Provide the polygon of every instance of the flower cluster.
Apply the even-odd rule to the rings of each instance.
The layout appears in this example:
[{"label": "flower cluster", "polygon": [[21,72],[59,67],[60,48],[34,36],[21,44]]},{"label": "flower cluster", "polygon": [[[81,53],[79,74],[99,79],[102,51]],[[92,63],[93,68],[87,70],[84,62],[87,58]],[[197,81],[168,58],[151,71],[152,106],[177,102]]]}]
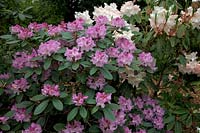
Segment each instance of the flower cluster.
[{"label": "flower cluster", "polygon": [[56,85],[44,84],[43,88],[41,90],[43,95],[48,96],[56,96],[56,97],[60,96],[59,87],[60,86]]},{"label": "flower cluster", "polygon": [[61,47],[61,46],[60,42],[54,40],[50,40],[44,43],[40,43],[42,44],[40,45],[38,50],[38,54],[44,56],[48,56],[52,55],[52,54],[57,52]]},{"label": "flower cluster", "polygon": [[93,23],[93,21],[90,17],[89,12],[88,10],[85,11],[81,13],[82,12],[75,12],[75,18],[78,19],[80,18],[84,20],[86,22],[84,23],[91,24]]},{"label": "flower cluster", "polygon": [[31,123],[31,124],[27,129],[22,131],[22,133],[42,133],[42,129],[40,125],[35,123]]},{"label": "flower cluster", "polygon": [[86,31],[86,35],[94,39],[104,39],[106,35],[106,31],[107,29],[105,25],[96,25],[88,27],[88,29]]},{"label": "flower cluster", "polygon": [[138,5],[133,5],[135,4],[131,1],[127,1],[129,2],[126,2],[122,5],[120,10],[123,15],[126,15],[130,17],[132,15],[138,14],[141,10]]},{"label": "flower cluster", "polygon": [[87,80],[87,85],[90,89],[91,88],[95,90],[100,89],[98,90],[102,90],[105,85],[106,85],[106,81],[102,74],[101,74],[97,77],[93,77],[89,76]]},{"label": "flower cluster", "polygon": [[104,108],[105,107],[105,103],[110,103],[111,99],[111,94],[107,94],[104,92],[100,93],[102,92],[97,92],[96,95],[96,100],[97,106],[101,106],[101,108]]},{"label": "flower cluster", "polygon": [[76,42],[78,46],[81,50],[82,51],[86,51],[87,52],[91,50],[93,50],[93,48],[95,45],[95,44],[91,37],[81,37],[77,39]]},{"label": "flower cluster", "polygon": [[98,67],[102,67],[106,64],[108,63],[108,54],[107,56],[106,52],[99,51],[97,50],[93,56],[91,60],[93,64],[94,64]]},{"label": "flower cluster", "polygon": [[1,80],[5,79],[9,79],[10,78],[10,74],[8,73],[3,73],[5,74],[0,74],[0,78]]},{"label": "flower cluster", "polygon": [[29,122],[31,117],[31,115],[29,112],[28,114],[25,108],[17,108],[16,105],[13,105],[11,109],[11,111],[14,111],[14,115],[13,118],[18,122],[22,122],[20,123],[25,122]]},{"label": "flower cluster", "polygon": [[68,49],[67,47],[65,54],[67,60],[70,61],[76,61],[81,59],[83,52],[78,49],[80,48],[73,47],[72,49]]},{"label": "flower cluster", "polygon": [[69,123],[67,124],[65,128],[67,129],[62,130],[62,133],[83,133],[84,127],[79,121],[75,121],[71,123]]},{"label": "flower cluster", "polygon": [[141,65],[146,66],[144,67],[149,67],[153,70],[157,70],[156,69],[155,65],[156,67],[155,60],[152,56],[151,53],[147,53],[143,52],[139,54],[139,57],[138,57],[141,63]]},{"label": "flower cluster", "polygon": [[67,31],[72,32],[74,32],[79,31],[84,29],[83,24],[85,23],[84,19],[80,18],[77,19],[72,22],[68,22],[67,25]]},{"label": "flower cluster", "polygon": [[12,26],[11,29],[11,33],[16,34],[17,34],[18,38],[22,40],[24,40],[28,38],[31,38],[33,35],[33,33],[30,29],[22,27],[19,25],[14,25],[16,26]]},{"label": "flower cluster", "polygon": [[10,117],[2,116],[0,118],[0,123],[5,124],[9,118]]},{"label": "flower cluster", "polygon": [[89,96],[85,96],[81,93],[77,93],[79,94],[73,94],[72,97],[72,101],[76,106],[80,106],[84,104],[84,99],[85,101],[88,97]]},{"label": "flower cluster", "polygon": [[19,78],[21,79],[14,80],[12,84],[10,84],[9,88],[15,93],[19,94],[21,92],[25,92],[29,87],[27,80],[24,78]]}]

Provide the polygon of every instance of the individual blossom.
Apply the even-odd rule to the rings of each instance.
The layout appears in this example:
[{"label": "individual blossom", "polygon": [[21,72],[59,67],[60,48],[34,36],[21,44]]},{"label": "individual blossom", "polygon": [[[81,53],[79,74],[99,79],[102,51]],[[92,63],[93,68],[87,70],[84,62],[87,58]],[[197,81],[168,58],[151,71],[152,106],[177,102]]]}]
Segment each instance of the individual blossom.
[{"label": "individual blossom", "polygon": [[42,90],[41,88],[42,94],[42,95],[49,96],[56,96],[56,97],[60,96],[59,87],[60,86],[56,85],[44,84]]},{"label": "individual blossom", "polygon": [[109,21],[107,17],[102,15],[95,18],[96,25],[104,25],[108,23]]},{"label": "individual blossom", "polygon": [[85,96],[81,93],[77,93],[79,94],[73,94],[72,97],[72,101],[76,106],[80,106],[84,104],[84,99],[85,101],[88,97],[89,96]]},{"label": "individual blossom", "polygon": [[56,53],[61,47],[61,46],[60,42],[59,42],[55,40],[50,40],[44,43],[41,43],[38,50],[38,54],[44,56],[50,56],[54,53]]},{"label": "individual blossom", "polygon": [[24,40],[28,38],[31,38],[33,36],[33,32],[27,28],[22,28],[18,34],[17,35],[19,39]]},{"label": "individual blossom", "polygon": [[133,107],[132,103],[130,99],[126,99],[125,97],[121,96],[120,96],[118,100],[118,104],[120,105],[120,110],[123,110],[121,111],[127,112],[131,111],[131,110]]},{"label": "individual blossom", "polygon": [[114,26],[118,28],[123,28],[125,25],[125,20],[119,17],[115,18],[111,20],[111,25]]},{"label": "individual blossom", "polygon": [[29,86],[27,80],[25,78],[22,78],[15,80],[11,83],[10,88],[13,92],[19,94],[17,93],[24,92],[29,88]]},{"label": "individual blossom", "polygon": [[10,117],[2,116],[0,118],[0,123],[5,124],[9,118]]},{"label": "individual blossom", "polygon": [[17,24],[18,25],[12,26],[11,27],[11,33],[14,34],[18,33],[24,28],[22,27],[21,26]]},{"label": "individual blossom", "polygon": [[133,5],[135,4],[131,1],[127,1],[129,2],[126,2],[122,5],[120,10],[123,15],[126,15],[130,17],[132,15],[138,14],[141,10],[139,6],[137,5]]},{"label": "individual blossom", "polygon": [[146,95],[143,95],[142,98],[145,104],[145,105],[152,106],[154,108],[156,105],[157,107],[158,102],[150,97]]},{"label": "individual blossom", "polygon": [[161,117],[163,117],[165,112],[163,108],[162,108],[158,105],[154,107],[153,110],[156,115],[156,116]]},{"label": "individual blossom", "polygon": [[125,116],[126,118],[126,116],[125,112],[124,112],[120,110],[119,111],[115,110],[114,112],[115,118],[115,120],[113,121],[116,126],[123,126],[125,124],[126,120]]},{"label": "individual blossom", "polygon": [[86,22],[84,23],[91,24],[93,23],[93,20],[90,18],[89,11],[87,10],[83,12],[75,12],[75,18],[78,19],[80,18],[84,20]]},{"label": "individual blossom", "polygon": [[87,85],[90,89],[91,88],[95,90],[100,89],[98,90],[102,90],[105,85],[106,85],[106,81],[102,74],[101,74],[97,77],[93,77],[89,76],[87,80]]},{"label": "individual blossom", "polygon": [[153,120],[154,128],[158,129],[159,130],[163,129],[164,127],[163,117],[155,117]]},{"label": "individual blossom", "polygon": [[127,52],[134,52],[136,49],[134,42],[133,44],[132,41],[131,41],[126,38],[121,37],[123,38],[118,38],[115,42],[116,46],[118,46],[122,51]]},{"label": "individual blossom", "polygon": [[147,120],[152,120],[154,116],[154,113],[152,109],[148,108],[149,109],[145,109],[142,111],[144,115],[144,118]]},{"label": "individual blossom", "polygon": [[67,31],[72,32],[76,32],[81,30],[85,30],[84,29],[83,25],[85,21],[83,20],[85,19],[79,18],[77,19],[72,22],[68,22],[67,25]]},{"label": "individual blossom", "polygon": [[154,58],[152,57],[151,53],[148,52],[148,53],[143,52],[139,54],[139,57],[138,57],[141,63],[141,65],[146,66],[144,67],[149,67],[153,70],[156,70],[155,64],[156,66]]},{"label": "individual blossom", "polygon": [[118,66],[123,67],[125,65],[130,65],[132,62],[133,58],[134,58],[132,53],[125,52],[121,52],[123,53],[120,53],[117,59]]},{"label": "individual blossom", "polygon": [[104,52],[97,50],[93,56],[92,57],[91,62],[98,67],[102,67],[106,64],[108,63],[108,54],[107,56],[106,52]]},{"label": "individual blossom", "polygon": [[43,29],[47,29],[48,28],[48,24],[44,22],[45,23],[39,23],[39,24],[36,22],[32,22],[34,23],[30,23],[28,26],[28,28],[36,32],[37,32]]},{"label": "individual blossom", "polygon": [[23,133],[42,133],[42,129],[40,125],[35,123],[31,123],[31,125],[26,129],[21,132]]},{"label": "individual blossom", "polygon": [[123,126],[124,133],[132,133],[132,130],[125,126],[124,128]]},{"label": "individual blossom", "polygon": [[99,119],[98,123],[99,121],[99,127],[103,133],[113,133],[117,128],[116,124],[113,122],[103,117],[100,119]]},{"label": "individual blossom", "polygon": [[101,108],[104,108],[105,107],[105,103],[110,103],[111,98],[111,94],[107,94],[104,92],[100,93],[102,92],[97,92],[96,95],[96,100],[97,106],[101,106]]},{"label": "individual blossom", "polygon": [[128,116],[132,119],[131,120],[130,124],[135,126],[139,126],[142,122],[142,119],[140,115],[138,114],[131,114]]},{"label": "individual blossom", "polygon": [[67,24],[63,21],[62,20],[60,24],[56,26],[54,25],[48,25],[48,31],[47,31],[49,36],[54,36],[58,35],[62,32],[66,32],[67,30]]},{"label": "individual blossom", "polygon": [[133,35],[134,35],[131,30],[128,31],[115,31],[113,32],[113,36],[115,39],[115,41],[119,39],[120,38],[125,38],[129,40],[130,42]]},{"label": "individual blossom", "polygon": [[92,38],[95,39],[104,39],[106,35],[106,31],[107,29],[105,25],[96,25],[88,27],[87,31],[86,29],[86,34],[87,36]]},{"label": "individual blossom", "polygon": [[0,78],[1,80],[4,79],[9,79],[10,78],[10,74],[8,73],[3,73],[5,74],[0,74]]},{"label": "individual blossom", "polygon": [[94,49],[92,48],[95,46],[95,42],[93,41],[91,37],[81,37],[77,39],[76,42],[78,46],[81,50],[82,51],[87,51],[87,52]]},{"label": "individual blossom", "polygon": [[31,117],[31,114],[27,113],[25,108],[17,108],[16,105],[13,105],[11,109],[11,111],[14,111],[14,115],[13,118],[18,122],[22,122],[20,123],[25,122],[29,122]]},{"label": "individual blossom", "polygon": [[73,123],[68,123],[65,128],[66,129],[62,130],[62,132],[60,133],[83,133],[84,127],[81,123],[82,122],[76,121],[71,122]]},{"label": "individual blossom", "polygon": [[120,48],[110,47],[106,50],[106,54],[107,53],[109,57],[117,58],[118,57],[120,52],[119,49]]},{"label": "individual blossom", "polygon": [[63,55],[65,55],[67,60],[70,61],[76,61],[81,59],[82,57],[83,52],[81,52],[78,48],[74,47],[71,49],[67,48],[65,54]]},{"label": "individual blossom", "polygon": [[144,106],[144,102],[140,97],[136,97],[138,98],[135,98],[133,102],[135,105],[136,106],[140,109],[142,109]]}]

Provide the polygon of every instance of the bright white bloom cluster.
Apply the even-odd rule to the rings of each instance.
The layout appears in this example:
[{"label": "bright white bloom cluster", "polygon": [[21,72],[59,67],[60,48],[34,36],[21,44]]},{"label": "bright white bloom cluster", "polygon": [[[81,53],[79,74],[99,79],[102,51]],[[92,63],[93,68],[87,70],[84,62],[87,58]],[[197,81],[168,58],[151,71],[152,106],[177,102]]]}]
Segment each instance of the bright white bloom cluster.
[{"label": "bright white bloom cluster", "polygon": [[85,20],[85,23],[90,24],[94,23],[92,22],[94,21],[90,18],[89,11],[87,10],[83,12],[75,12],[75,17],[76,19],[81,18]]},{"label": "bright white bloom cluster", "polygon": [[192,0],[192,2],[199,2],[200,0]]},{"label": "bright white bloom cluster", "polygon": [[120,10],[123,15],[126,15],[130,17],[132,15],[139,14],[137,13],[141,11],[141,10],[139,6],[137,5],[133,5],[135,4],[131,1],[127,1],[129,2],[124,2],[126,3],[122,5]]},{"label": "bright white bloom cluster", "polygon": [[150,19],[149,19],[151,27],[155,30],[156,33],[162,34],[164,30],[168,35],[175,35],[173,34],[175,33],[171,32],[174,28],[176,24],[176,20],[178,16],[179,15],[172,15],[172,12],[165,9],[165,8],[157,6],[155,6],[153,11],[150,15]]},{"label": "bright white bloom cluster", "polygon": [[179,65],[179,71],[185,74],[185,73],[192,74],[197,74],[195,75],[200,76],[200,62],[196,60],[198,59],[197,55],[197,52],[193,52],[190,54],[185,54],[185,57],[187,61],[186,66],[182,65]]}]

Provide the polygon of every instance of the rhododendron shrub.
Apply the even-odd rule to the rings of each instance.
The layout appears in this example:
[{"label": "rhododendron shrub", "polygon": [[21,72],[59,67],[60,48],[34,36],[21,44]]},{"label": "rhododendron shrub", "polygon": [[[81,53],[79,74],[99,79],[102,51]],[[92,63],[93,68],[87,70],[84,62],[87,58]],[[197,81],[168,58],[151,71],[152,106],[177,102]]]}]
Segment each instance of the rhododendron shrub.
[{"label": "rhododendron shrub", "polygon": [[[77,12],[75,15],[75,20],[71,22],[62,22],[57,25],[52,25],[45,23],[30,23],[26,28],[18,25],[10,27],[11,35],[7,35],[8,41],[14,41],[23,45],[23,48],[14,55],[10,72],[5,72],[0,75],[0,79],[4,82],[0,85],[5,89],[1,89],[0,94],[7,97],[9,101],[9,105],[2,105],[3,109],[0,115],[0,128],[5,131],[24,132],[51,132],[72,133],[95,132],[112,133],[116,132],[129,133],[164,132],[173,128],[180,129],[179,117],[176,118],[174,114],[187,114],[186,119],[190,122],[193,116],[182,110],[182,108],[177,108],[176,102],[168,103],[171,99],[166,99],[166,92],[161,88],[169,82],[178,83],[174,80],[172,75],[170,80],[166,80],[166,76],[163,76],[168,59],[176,53],[173,53],[174,47],[187,50],[185,46],[178,46],[184,35],[187,26],[193,30],[199,29],[198,21],[199,13],[199,9],[195,10],[191,14],[190,10],[176,14],[171,8],[167,9],[160,6],[152,7],[148,13],[148,8],[140,9],[140,6],[131,1],[123,4],[121,8],[117,8],[116,3],[106,4],[103,6],[94,8],[93,18],[90,17],[88,11],[81,13]],[[179,68],[182,73],[189,73],[197,74],[198,64],[196,63],[194,69],[189,69],[196,61],[196,55],[191,57],[186,54],[187,64],[182,63]],[[178,51],[173,60],[177,62],[185,60],[180,55],[182,51]],[[149,96],[158,96],[162,101],[162,106],[170,108],[169,111],[161,107],[158,101]],[[146,26],[147,22],[151,25]]]}]

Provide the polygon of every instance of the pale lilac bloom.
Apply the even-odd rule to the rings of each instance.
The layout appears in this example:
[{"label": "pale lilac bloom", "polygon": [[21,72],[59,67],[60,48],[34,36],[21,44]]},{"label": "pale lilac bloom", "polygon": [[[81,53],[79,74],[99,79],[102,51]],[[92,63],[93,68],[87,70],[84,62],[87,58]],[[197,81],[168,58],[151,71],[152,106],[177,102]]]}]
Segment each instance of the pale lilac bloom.
[{"label": "pale lilac bloom", "polygon": [[97,77],[93,77],[89,76],[87,80],[87,86],[90,88],[97,90],[97,89],[102,90],[105,85],[106,85],[106,81],[102,74],[101,74]]},{"label": "pale lilac bloom", "polygon": [[50,56],[54,53],[56,53],[61,47],[61,46],[60,42],[59,42],[55,40],[50,40],[44,43],[41,43],[38,50],[38,54],[44,56]]},{"label": "pale lilac bloom", "polygon": [[102,92],[97,92],[96,95],[96,100],[97,106],[101,106],[101,108],[104,108],[105,107],[105,103],[110,103],[111,98],[111,94],[107,94],[104,92],[100,93]]},{"label": "pale lilac bloom", "polygon": [[118,38],[115,42],[116,46],[118,46],[122,51],[127,52],[131,52],[131,53],[135,51],[136,49],[135,44],[131,42],[131,41],[126,38],[122,37]]},{"label": "pale lilac bloom", "polygon": [[29,87],[27,80],[25,78],[21,78],[17,80],[14,80],[10,86],[10,89],[15,93],[19,94],[21,92],[25,92]]},{"label": "pale lilac bloom", "polygon": [[131,114],[128,116],[132,119],[130,123],[131,125],[138,126],[142,123],[142,119],[140,115],[138,114],[139,115],[133,114],[135,115]]},{"label": "pale lilac bloom", "polygon": [[163,116],[165,112],[163,108],[162,108],[158,105],[154,107],[153,110],[155,112],[156,116],[158,116],[162,117]]},{"label": "pale lilac bloom", "polygon": [[142,111],[144,115],[144,118],[147,120],[152,120],[154,116],[154,113],[152,109],[148,108],[149,109],[145,109]]},{"label": "pale lilac bloom", "polygon": [[134,58],[132,53],[125,52],[121,52],[123,53],[120,53],[117,59],[118,66],[123,67],[125,65],[130,65],[132,62],[133,58]]},{"label": "pale lilac bloom", "polygon": [[22,122],[20,123],[25,122],[29,122],[31,117],[31,114],[27,113],[25,108],[17,108],[16,105],[13,105],[11,109],[11,111],[14,111],[14,115],[13,118],[18,122]]},{"label": "pale lilac bloom", "polygon": [[123,28],[125,25],[125,23],[124,19],[123,19],[119,17],[115,18],[114,17],[111,21],[111,25],[114,26],[118,28]]},{"label": "pale lilac bloom", "polygon": [[44,23],[39,24],[36,22],[32,22],[34,23],[30,23],[28,26],[28,28],[36,32],[37,32],[43,29],[47,29],[48,28],[48,24],[44,22]]},{"label": "pale lilac bloom", "polygon": [[86,35],[95,39],[104,39],[106,35],[106,26],[104,25],[96,25],[88,27],[88,29],[86,31]]},{"label": "pale lilac bloom", "polygon": [[146,95],[145,95],[143,96],[142,97],[142,98],[146,105],[151,105],[149,106],[155,107],[157,105],[157,101],[153,99]]},{"label": "pale lilac bloom", "polygon": [[141,63],[141,65],[146,66],[144,67],[149,67],[153,70],[156,70],[155,64],[156,66],[154,58],[152,57],[151,53],[147,53],[143,52],[139,54],[139,57],[138,57]]},{"label": "pale lilac bloom", "polygon": [[144,106],[144,101],[139,97],[138,97],[134,99],[133,103],[140,109],[142,109]]},{"label": "pale lilac bloom", "polygon": [[26,129],[21,132],[23,133],[42,133],[42,129],[40,125],[35,123],[31,123],[31,125]]},{"label": "pale lilac bloom", "polygon": [[13,34],[18,33],[24,28],[22,27],[21,26],[17,24],[18,25],[12,26],[11,27],[11,33]]},{"label": "pale lilac bloom", "polygon": [[28,38],[31,38],[33,36],[33,32],[27,28],[22,28],[18,34],[17,35],[19,39],[24,40]]},{"label": "pale lilac bloom", "polygon": [[48,96],[56,96],[56,97],[60,96],[59,87],[60,86],[56,85],[44,84],[42,89],[41,90],[43,95]]},{"label": "pale lilac bloom", "polygon": [[164,124],[163,119],[162,117],[155,117],[153,120],[154,128],[159,129],[160,129],[164,128]]},{"label": "pale lilac bloom", "polygon": [[121,111],[114,111],[115,119],[115,121],[112,121],[118,126],[123,126],[125,124],[126,120],[125,116],[126,118],[126,116],[125,112]]},{"label": "pale lilac bloom", "polygon": [[79,18],[77,19],[72,22],[68,22],[67,25],[67,31],[72,32],[76,32],[81,30],[85,30],[84,29],[83,25],[85,21],[83,20],[85,19]]},{"label": "pale lilac bloom", "polygon": [[62,132],[60,133],[83,133],[84,127],[85,126],[81,125],[81,122],[77,121],[72,122],[74,123],[68,123],[65,128],[67,129],[62,130]]},{"label": "pale lilac bloom", "polygon": [[81,50],[82,51],[87,51],[87,52],[94,49],[92,48],[95,46],[95,42],[93,41],[91,37],[81,37],[77,39],[76,42],[78,46]]},{"label": "pale lilac bloom", "polygon": [[53,25],[49,25],[48,28],[48,33],[50,36],[54,36],[58,35],[62,32],[66,32],[67,30],[67,23],[64,22],[64,21],[60,21],[62,22],[58,25],[57,26]]},{"label": "pale lilac bloom", "polygon": [[98,123],[99,121],[99,127],[103,133],[111,133],[115,132],[113,131],[117,129],[117,125],[113,122],[103,117],[104,118],[99,119]]},{"label": "pale lilac bloom", "polygon": [[118,102],[118,103],[120,106],[120,110],[125,111],[123,112],[128,112],[132,110],[133,106],[131,100],[129,99],[124,98],[126,97],[120,96]]},{"label": "pale lilac bloom", "polygon": [[118,57],[120,52],[119,49],[120,48],[118,48],[111,47],[106,50],[106,51],[109,57],[117,58]]},{"label": "pale lilac bloom", "polygon": [[99,15],[101,16],[96,17],[95,20],[97,25],[104,25],[108,23],[109,21],[107,17],[105,16]]},{"label": "pale lilac bloom", "polygon": [[138,131],[134,133],[147,133],[146,130],[142,129],[141,129]]},{"label": "pale lilac bloom", "polygon": [[2,116],[0,118],[0,123],[5,124],[9,118],[10,117]]},{"label": "pale lilac bloom", "polygon": [[123,127],[124,131],[124,133],[132,133],[132,130],[127,127]]},{"label": "pale lilac bloom", "polygon": [[98,67],[102,67],[106,64],[108,63],[108,54],[107,56],[106,52],[104,52],[97,50],[93,56],[91,60],[92,63]]},{"label": "pale lilac bloom", "polygon": [[0,74],[0,79],[9,79],[10,78],[10,74],[8,73],[3,73],[5,74]]},{"label": "pale lilac bloom", "polygon": [[73,47],[72,49],[68,49],[67,47],[65,54],[63,55],[65,55],[67,60],[70,61],[76,61],[81,59],[82,57],[83,52],[78,49],[79,48]]},{"label": "pale lilac bloom", "polygon": [[77,93],[79,94],[73,94],[72,97],[72,101],[76,106],[80,106],[84,104],[84,102],[88,97],[89,96],[85,96],[81,93]]}]

